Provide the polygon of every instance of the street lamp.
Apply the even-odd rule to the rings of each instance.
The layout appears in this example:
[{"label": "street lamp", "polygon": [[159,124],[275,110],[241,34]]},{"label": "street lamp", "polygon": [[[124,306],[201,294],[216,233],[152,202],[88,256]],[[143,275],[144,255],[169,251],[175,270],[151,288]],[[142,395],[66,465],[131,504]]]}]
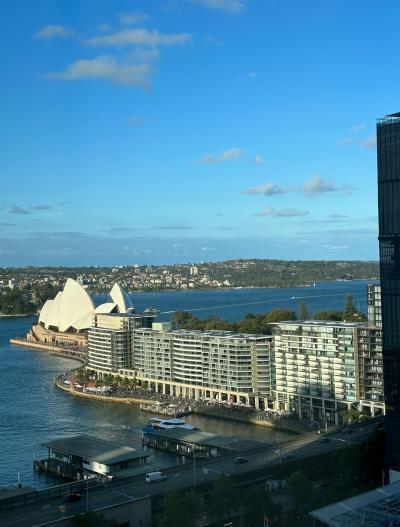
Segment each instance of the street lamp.
[{"label": "street lamp", "polygon": [[193,484],[196,485],[196,465],[195,448],[195,444],[192,444],[193,460]]}]

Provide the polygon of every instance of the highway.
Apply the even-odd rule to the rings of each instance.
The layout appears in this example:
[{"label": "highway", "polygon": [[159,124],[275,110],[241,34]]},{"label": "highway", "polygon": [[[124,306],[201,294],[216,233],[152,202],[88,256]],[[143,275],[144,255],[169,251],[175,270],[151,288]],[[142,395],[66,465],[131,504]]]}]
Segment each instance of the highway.
[{"label": "highway", "polygon": [[[259,479],[260,473],[265,476],[265,470],[286,462],[285,457],[289,456],[294,460],[302,459],[331,451],[353,444],[364,442],[375,428],[376,423],[369,423],[355,427],[353,433],[345,434],[338,432],[328,435],[308,434],[290,442],[280,445],[266,445],[240,454],[247,458],[248,462],[241,464],[236,464],[234,460],[239,454],[235,453],[212,459],[197,459],[195,464],[189,463],[164,470],[167,475],[166,481],[150,484],[145,482],[145,474],[122,480],[116,480],[89,488],[88,492],[81,492],[82,499],[76,502],[65,504],[60,497],[26,505],[0,513],[0,526],[5,527],[36,527],[48,525],[57,520],[75,515],[88,509],[94,510],[134,500],[146,496],[159,496],[172,489],[188,489],[196,485],[210,483],[223,474],[230,476],[241,476],[248,475],[248,481]],[[65,512],[59,511],[63,504],[66,508]],[[321,440],[326,437],[330,439]]]}]

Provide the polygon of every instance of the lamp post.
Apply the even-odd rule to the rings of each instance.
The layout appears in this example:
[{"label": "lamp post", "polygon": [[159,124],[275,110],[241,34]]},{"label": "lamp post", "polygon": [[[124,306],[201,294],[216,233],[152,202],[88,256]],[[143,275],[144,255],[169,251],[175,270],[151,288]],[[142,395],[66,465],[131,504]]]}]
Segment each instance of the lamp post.
[{"label": "lamp post", "polygon": [[193,455],[193,484],[196,485],[196,463],[195,450],[195,446],[193,443],[192,447]]}]

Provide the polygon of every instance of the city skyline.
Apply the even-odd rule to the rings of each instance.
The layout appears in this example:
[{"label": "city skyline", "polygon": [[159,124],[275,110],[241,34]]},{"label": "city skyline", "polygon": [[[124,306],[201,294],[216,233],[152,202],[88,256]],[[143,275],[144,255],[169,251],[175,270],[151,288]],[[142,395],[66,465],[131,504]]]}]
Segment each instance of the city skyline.
[{"label": "city skyline", "polygon": [[[7,46],[2,47],[5,81],[1,87],[2,189],[0,204],[0,265],[105,265],[213,261],[238,258],[378,260],[375,119],[398,110],[395,62],[398,47],[394,31],[388,31],[400,10],[394,1],[387,2],[385,10],[371,1],[322,5],[316,1],[288,6],[253,0],[183,0],[154,2],[119,0],[113,3],[73,0],[66,3],[5,1],[2,33]],[[378,71],[391,69],[391,83],[382,85]]]}]

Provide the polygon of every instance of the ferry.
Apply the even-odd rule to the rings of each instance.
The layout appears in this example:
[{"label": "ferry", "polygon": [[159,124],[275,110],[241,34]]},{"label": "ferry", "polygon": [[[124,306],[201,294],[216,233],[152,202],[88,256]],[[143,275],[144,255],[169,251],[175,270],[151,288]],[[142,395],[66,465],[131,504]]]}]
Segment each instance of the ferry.
[{"label": "ferry", "polygon": [[149,426],[154,429],[167,429],[180,428],[188,430],[192,430],[197,429],[193,425],[186,423],[184,419],[175,418],[169,419],[163,419],[158,417],[154,417],[149,420]]}]

